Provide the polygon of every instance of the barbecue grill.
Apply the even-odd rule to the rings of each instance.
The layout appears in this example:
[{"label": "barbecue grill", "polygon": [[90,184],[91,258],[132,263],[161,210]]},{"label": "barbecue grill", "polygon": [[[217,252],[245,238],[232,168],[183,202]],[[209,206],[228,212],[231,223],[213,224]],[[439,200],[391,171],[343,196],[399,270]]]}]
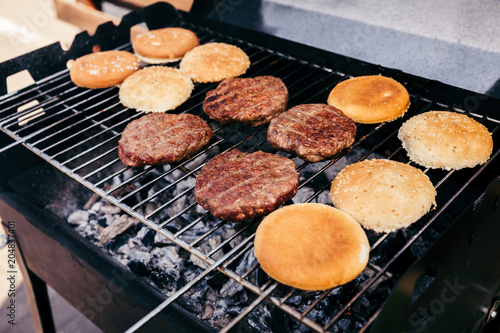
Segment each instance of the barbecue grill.
[{"label": "barbecue grill", "polygon": [[[16,236],[25,274],[31,283],[40,309],[47,298],[43,283],[50,285],[105,331],[146,331],[154,328],[175,331],[315,331],[319,332],[398,331],[414,332],[443,330],[468,332],[485,330],[493,325],[500,288],[500,265],[495,258],[500,251],[496,236],[500,231],[498,206],[500,191],[499,118],[500,100],[387,68],[176,10],[163,2],[126,15],[118,26],[108,23],[101,25],[94,35],[79,33],[70,49],[65,51],[55,44],[0,64],[0,124],[2,131],[2,198],[0,208],[3,221],[17,221]],[[494,149],[492,156],[483,166],[455,171],[423,169],[437,189],[437,208],[406,229],[389,234],[367,233],[371,246],[370,262],[364,272],[352,282],[331,290],[306,292],[287,287],[269,278],[260,268],[253,255],[253,236],[260,219],[236,224],[215,218],[197,205],[193,195],[195,178],[203,165],[215,155],[234,148],[248,152],[262,150],[293,158],[301,177],[299,190],[293,201],[331,203],[328,194],[333,177],[346,165],[367,158],[380,157],[410,163],[396,135],[401,124],[410,117],[429,110],[448,110],[466,114],[485,125],[493,135]],[[305,103],[325,103],[330,90],[340,81],[360,75],[380,74],[394,78],[406,87],[411,97],[410,109],[403,118],[391,122],[372,125],[358,124],[356,141],[351,148],[328,162],[308,163],[288,154],[277,152],[266,142],[266,126],[223,125],[211,120],[203,113],[201,105],[208,90],[215,88],[217,84],[197,84],[189,100],[172,112],[199,114],[213,129],[214,137],[206,148],[184,162],[163,166],[126,167],[118,158],[117,143],[125,126],[144,114],[120,105],[117,87],[95,90],[77,87],[70,81],[67,62],[97,49],[104,50],[117,49],[131,51],[130,27],[144,23],[151,29],[178,25],[194,31],[202,43],[225,42],[239,46],[248,54],[252,65],[244,76],[272,75],[281,78],[289,88],[289,107]],[[196,275],[182,278],[178,289],[163,293],[73,230],[60,216],[46,209],[59,199],[61,211],[75,209],[82,194],[96,194],[165,238],[199,265]],[[229,311],[222,327],[207,324],[199,315],[183,308],[182,298],[204,283],[214,290],[231,280],[245,295],[237,310]],[[7,94],[6,77],[27,69],[36,83],[19,91]],[[91,295],[104,295],[103,290],[110,290],[111,300],[98,308],[78,307]],[[41,313],[39,325],[48,331],[54,328],[48,313]]]}]

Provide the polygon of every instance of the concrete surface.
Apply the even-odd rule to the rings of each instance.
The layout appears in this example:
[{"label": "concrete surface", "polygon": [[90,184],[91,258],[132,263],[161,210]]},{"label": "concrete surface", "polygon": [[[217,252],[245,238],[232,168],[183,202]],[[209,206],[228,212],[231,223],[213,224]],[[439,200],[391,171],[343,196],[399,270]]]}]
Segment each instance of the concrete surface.
[{"label": "concrete surface", "polygon": [[379,1],[365,0],[343,1],[314,0],[310,1],[288,0],[266,0],[263,7],[263,23],[277,35],[362,60],[388,67],[400,69],[409,73],[441,81],[448,84],[478,92],[486,93],[500,77],[500,2],[492,0],[476,1],[457,0],[453,1],[439,0],[403,1],[393,0]]}]

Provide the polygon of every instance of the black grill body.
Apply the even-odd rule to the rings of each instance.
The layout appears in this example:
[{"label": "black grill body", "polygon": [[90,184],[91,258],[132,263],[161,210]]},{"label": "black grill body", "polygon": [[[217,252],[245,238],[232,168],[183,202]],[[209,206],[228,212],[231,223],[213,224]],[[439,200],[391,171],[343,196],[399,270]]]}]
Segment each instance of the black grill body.
[{"label": "black grill body", "polygon": [[[199,319],[178,307],[175,301],[196,284],[220,274],[239,283],[251,297],[244,312],[226,327],[254,331],[243,319],[264,304],[272,309],[269,327],[276,331],[291,328],[296,322],[303,329],[318,331],[432,331],[454,319],[456,331],[466,330],[480,331],[488,326],[489,311],[499,291],[500,265],[494,258],[500,253],[495,237],[498,231],[498,198],[500,101],[490,97],[292,42],[261,33],[232,26],[192,14],[176,11],[166,3],[159,3],[125,16],[118,28],[111,23],[100,26],[95,35],[79,34],[69,51],[64,51],[56,44],[0,64],[0,121],[2,132],[2,199],[0,211],[4,220],[20,220],[16,238],[28,273],[46,282],[78,308],[89,293],[97,295],[104,286],[109,290],[123,290],[99,314],[87,315],[106,331],[122,331],[137,321],[131,330],[147,330],[149,325],[166,325],[166,330],[213,330]],[[438,191],[437,208],[407,229],[384,235],[366,231],[371,245],[371,263],[359,278],[345,286],[315,293],[305,293],[279,284],[266,276],[257,264],[241,270],[239,264],[253,251],[252,242],[258,220],[236,225],[215,219],[208,213],[199,212],[192,198],[192,185],[179,193],[177,185],[194,180],[203,164],[216,154],[234,148],[246,151],[262,150],[274,152],[265,139],[266,127],[226,126],[210,121],[215,137],[206,149],[185,162],[165,167],[127,168],[119,161],[115,147],[125,124],[143,115],[120,105],[116,88],[93,90],[78,88],[71,83],[65,63],[90,52],[96,44],[101,50],[118,49],[130,50],[130,27],[144,22],[151,29],[169,26],[183,26],[196,32],[202,43],[221,41],[239,46],[249,55],[252,64],[245,76],[274,75],[283,79],[290,92],[289,107],[304,103],[324,103],[331,89],[340,81],[353,76],[380,74],[391,77],[402,83],[411,94],[411,107],[404,117],[393,122],[374,125],[358,125],[357,139],[351,149],[332,160],[313,165],[294,158],[301,177],[299,192],[302,201],[328,203],[329,184],[343,164],[374,156],[409,162],[396,136],[399,126],[409,117],[430,110],[448,110],[466,114],[481,122],[493,133],[494,151],[489,161],[482,166],[460,171],[424,170]],[[49,204],[61,199],[60,190],[68,186],[79,192],[96,193],[205,263],[207,268],[177,292],[167,297],[128,272],[100,249],[89,244],[67,227],[61,219],[46,212]],[[201,107],[206,92],[217,84],[197,84],[190,99],[174,112],[198,114],[208,120]],[[29,71],[37,83],[16,93],[6,94],[6,77],[25,69]],[[234,228],[232,236],[213,243],[215,235]],[[202,221],[209,229],[193,236],[194,227]],[[180,200],[188,203],[177,213],[168,212]],[[37,104],[21,111],[19,107],[36,100]],[[130,281],[120,282],[117,276],[130,276]],[[51,253],[57,253],[61,260],[54,262]],[[32,116],[25,125],[22,116]],[[45,245],[39,249],[35,246],[39,241]],[[298,298],[308,303],[295,303]]]}]

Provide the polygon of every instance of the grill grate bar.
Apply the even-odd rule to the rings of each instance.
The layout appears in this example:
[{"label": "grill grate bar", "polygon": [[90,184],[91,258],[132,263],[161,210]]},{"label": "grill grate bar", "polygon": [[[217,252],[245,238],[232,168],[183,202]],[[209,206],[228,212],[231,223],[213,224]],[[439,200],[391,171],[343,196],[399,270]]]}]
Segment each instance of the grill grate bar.
[{"label": "grill grate bar", "polygon": [[[228,221],[226,220],[220,220],[217,224],[208,231],[203,234],[198,238],[189,244],[192,247],[194,247],[203,240],[207,237],[212,234],[217,230],[228,223]],[[207,254],[207,257],[210,257],[213,253],[214,252],[209,252],[211,253]]]},{"label": "grill grate bar", "polygon": [[[37,115],[43,112],[42,110],[39,111],[35,113],[36,110],[43,108],[52,103],[56,102],[60,99],[57,96],[50,99],[45,100],[22,111],[20,111],[16,112],[5,118],[0,122],[0,126],[4,127],[14,125],[17,123],[19,123],[19,119],[29,114]],[[22,105],[26,105],[28,103],[26,103]]]},{"label": "grill grate bar", "polygon": [[[80,170],[101,159],[101,158],[114,152],[117,148],[113,147],[93,158],[85,162],[80,164],[76,167],[70,170],[74,173],[75,173],[79,170]],[[83,177],[84,180],[97,172],[97,170],[93,170],[95,171],[92,171],[88,174],[84,176]],[[116,158],[115,161],[116,161],[120,159]],[[63,165],[67,164],[66,161]],[[103,169],[99,170],[100,171]]]},{"label": "grill grate bar", "polygon": [[[77,143],[63,150],[51,156],[54,158],[68,152],[73,149],[74,149],[80,145],[82,145],[95,139],[102,135],[104,133],[108,131],[107,129],[88,137],[87,138],[86,140],[79,143]],[[139,117],[139,114],[132,116],[128,119],[123,120],[110,127],[112,130],[122,125],[131,119],[135,119],[135,118]],[[96,148],[94,147],[85,150],[81,152],[78,156],[79,157],[83,156],[85,154],[90,152]],[[64,164],[66,164],[72,161],[78,157],[74,156],[76,157],[70,158],[71,159],[65,161]],[[118,135],[113,136],[117,138]],[[125,111],[127,110],[122,110]]]},{"label": "grill grate bar", "polygon": [[291,317],[304,324],[313,330],[317,332],[325,332],[325,329],[314,321],[307,317],[302,317],[301,313],[290,306],[286,304],[280,302],[279,298],[271,296],[266,299],[271,303],[280,309]]},{"label": "grill grate bar", "polygon": [[[185,190],[172,198],[167,202],[159,207],[160,208],[156,209],[152,212],[146,215],[146,218],[150,219],[153,216],[161,210],[168,206],[172,203],[183,197],[188,193],[194,190],[194,186],[190,187]],[[137,205],[133,207],[136,208]]]},{"label": "grill grate bar", "polygon": [[[192,171],[187,174],[183,176],[183,179],[179,179],[167,187],[162,188],[161,190],[157,191],[151,195],[134,206],[134,207],[138,207],[148,201],[159,195],[169,189],[174,185],[178,183],[182,180],[192,175],[200,169],[201,169],[203,165],[200,165]],[[214,146],[216,145],[214,144],[213,144],[203,151],[197,154],[191,159],[185,162],[184,162],[180,165],[178,167],[185,164],[196,157],[207,151]],[[149,216],[152,216],[166,207],[169,204],[163,204],[152,212]],[[245,127],[240,127],[234,132],[236,133],[243,129]],[[222,142],[225,141],[230,137],[227,137],[220,140],[218,141]],[[172,168],[168,173],[174,171]]]},{"label": "grill grate bar", "polygon": [[181,288],[175,292],[158,306],[139,321],[127,330],[125,333],[129,333],[134,332],[141,327],[155,316],[173,302],[181,296],[187,291],[202,280],[210,273],[216,269],[232,256],[242,247],[246,245],[251,239],[248,238],[212,264],[206,269]]},{"label": "grill grate bar", "polygon": [[[44,148],[43,151],[50,149],[73,138],[78,135],[86,132],[94,127],[101,125],[105,122],[109,120],[126,111],[127,110],[123,110],[118,114],[114,114],[100,121],[96,122],[92,119],[100,115],[100,113],[98,113],[91,115],[90,116],[73,123],[70,127],[64,128],[58,131],[44,137],[39,140],[34,142],[33,145],[39,144],[47,140],[72,128],[77,125],[82,124],[89,120],[93,121],[94,124],[85,129],[75,132],[71,135],[64,138],[64,139],[57,142]],[[101,113],[108,111],[120,103],[116,103],[103,109]],[[95,105],[99,105],[108,101],[114,97],[109,98],[101,101]]]},{"label": "grill grate bar", "polygon": [[[62,162],[62,165],[66,165],[75,160],[94,151],[98,148],[105,145],[110,142],[117,139],[119,135],[120,134],[115,134],[115,135],[103,141],[92,147],[87,149],[76,155]],[[72,170],[74,170],[75,171],[86,166],[96,161],[91,161],[93,160],[86,162],[88,164],[84,165],[80,164],[78,168]],[[97,135],[96,136],[102,135],[102,132]],[[87,143],[90,140],[86,140]]]},{"label": "grill grate bar", "polygon": [[[208,212],[206,212],[206,213],[202,215],[189,224],[185,227],[180,230],[176,233],[175,232],[175,237],[179,237],[180,236],[197,224],[205,218],[211,214]],[[172,218],[168,220],[168,221],[161,224],[160,223],[160,227],[163,227],[169,223]],[[193,203],[193,207],[195,204],[196,203]]]},{"label": "grill grate bar", "polygon": [[[52,105],[43,111],[48,112],[49,110],[62,105],[66,107],[60,111],[50,115],[42,119],[37,120],[31,122],[27,125],[15,132],[14,133],[31,128],[38,124],[42,121],[53,118],[57,115],[61,114],[65,111],[76,111],[72,109],[86,102],[85,99],[71,106],[67,106],[68,102],[72,100],[90,94],[92,98],[98,97],[108,91],[101,91],[94,95],[91,94],[91,92],[85,90],[81,92],[66,99],[62,98],[69,92],[64,92],[63,94],[55,96],[52,101],[56,102],[60,101],[60,103]],[[39,130],[42,131],[51,128],[49,127]],[[69,90],[70,91],[77,90],[75,87]],[[26,111],[21,112],[25,113]],[[36,109],[36,105],[34,108]],[[11,126],[15,124],[11,124]],[[21,113],[18,114],[21,115]]]},{"label": "grill grate bar", "polygon": [[[19,99],[20,101],[12,105],[1,111],[0,110],[0,115],[11,110],[16,109],[26,104],[27,102],[35,100],[44,96],[50,96],[51,92],[66,85],[70,85],[70,82],[64,81],[62,85],[51,88],[45,91],[41,91],[40,89],[49,84],[51,84],[54,82],[47,82],[41,85],[34,85],[32,89],[13,95],[12,98],[2,101],[2,103],[6,103],[10,100]],[[34,91],[38,91],[40,94],[33,96],[27,96],[24,99],[23,96],[28,95]],[[4,121],[7,120],[8,116],[2,120],[1,124],[3,125]],[[73,90],[78,87],[74,87],[70,89]]]},{"label": "grill grate bar", "polygon": [[[229,135],[211,144],[204,149],[178,165],[168,170],[164,173],[158,176],[152,180],[144,184],[140,187],[123,197],[119,200],[122,201],[133,195],[142,189],[147,187],[155,183],[159,180],[165,177],[169,174],[176,170],[180,169],[182,166],[186,165],[205,153],[222,142],[223,142],[231,136]],[[169,185],[168,188],[165,188],[144,199],[137,204],[136,205],[137,207],[141,205],[155,197],[169,188],[173,185],[177,184],[181,179],[179,179],[176,182]],[[112,189],[109,193],[113,192],[119,188],[123,185],[132,181],[143,175],[146,172],[143,172],[135,176]],[[244,128],[242,126],[230,135],[233,135],[240,131]],[[201,166],[188,173],[191,175],[202,167]],[[220,127],[213,132],[216,133],[221,129]],[[184,175],[182,179],[185,179],[187,175]],[[148,172],[151,168],[147,170]]]},{"label": "grill grate bar", "polygon": [[[327,329],[343,315],[347,309],[353,305],[356,300],[374,284],[377,280],[381,278],[384,273],[420,236],[445,210],[470,184],[476,177],[478,177],[482,170],[486,168],[489,163],[500,154],[498,150],[491,159],[487,162],[477,171],[474,174],[452,197],[452,198],[445,203],[438,212],[429,219],[424,226],[420,228],[416,234],[408,241],[404,245],[388,262],[374,277],[369,280],[366,284],[325,326],[325,330]],[[451,173],[451,172],[446,175],[447,178]]]},{"label": "grill grate bar", "polygon": [[[75,112],[64,118],[56,121],[45,127],[30,133],[22,137],[18,137],[16,141],[11,144],[4,147],[0,149],[0,152],[4,151],[22,143],[26,143],[30,139],[38,135],[43,133],[48,130],[66,121],[70,120],[74,117],[78,115],[78,112]],[[34,121],[22,128],[14,132],[11,132],[6,129],[7,133],[12,133],[11,136],[15,136],[20,131],[26,130],[35,125],[39,124],[42,120],[45,121],[49,119],[53,118],[64,113],[69,110],[72,110],[73,107],[81,104],[86,101],[81,101],[76,104],[71,107],[65,106],[67,107],[44,118],[37,121]],[[88,93],[85,91],[69,99],[71,99],[83,94]],[[97,94],[97,96],[105,92],[104,91]],[[63,104],[64,105],[69,100],[65,100]],[[48,108],[43,111],[48,112]]]},{"label": "grill grate bar", "polygon": [[224,333],[229,332],[230,328],[231,329],[240,321],[254,309],[260,304],[278,287],[278,283],[274,282],[271,286],[264,291],[247,307],[242,311],[228,324],[221,330],[220,329],[220,333]]},{"label": "grill grate bar", "polygon": [[[111,161],[105,164],[100,167],[95,169],[91,172],[82,177],[82,179],[86,180],[88,178],[94,175],[116,163],[120,161],[120,159],[118,158],[116,158]],[[108,150],[108,151],[93,159],[93,161],[97,161],[101,158],[114,152],[115,152],[116,148],[112,148]]]},{"label": "grill grate bar", "polygon": [[[257,295],[254,301],[222,331],[229,331],[241,319],[250,313],[260,304],[266,300],[311,329],[320,332],[326,331],[345,314],[349,306],[353,304],[373,285],[382,278],[394,278],[390,270],[391,266],[444,211],[469,184],[485,169],[485,165],[436,213],[397,252],[389,261],[379,266],[369,262],[367,268],[372,271],[354,296],[324,325],[312,320],[309,315],[333,290],[323,291],[304,311],[285,303],[295,294],[303,292],[293,288],[283,297],[271,296],[280,284],[269,277],[262,283],[258,262],[241,273],[231,270],[253,247],[254,228],[261,219],[253,219],[241,228],[235,227],[236,232],[208,250],[201,248],[211,236],[228,225],[228,221],[221,220],[211,221],[209,212],[196,212],[196,218],[191,222],[187,219],[178,231],[172,232],[164,227],[187,214],[197,206],[196,202],[189,204],[159,223],[150,220],[159,213],[172,206],[174,202],[192,193],[194,187],[190,186],[164,201],[154,200],[183,181],[195,176],[202,166],[185,167],[191,162],[218,147],[224,152],[242,146],[247,151],[253,151],[267,143],[259,136],[266,128],[258,128],[253,131],[247,126],[240,126],[235,129],[220,125],[213,133],[224,133],[217,140],[191,158],[164,171],[154,166],[148,166],[141,170],[122,166],[118,158],[108,160],[117,151],[113,141],[118,139],[121,126],[133,119],[140,117],[142,113],[133,114],[126,119],[120,120],[119,116],[131,110],[125,108],[103,120],[97,117],[100,113],[92,114],[98,106],[112,101],[113,97],[105,97],[108,90],[85,90],[81,92],[75,87],[53,96],[47,96],[71,84],[67,69],[53,75],[51,80],[43,80],[21,92],[20,96],[33,100],[38,98],[30,96],[37,91],[44,99],[39,104],[23,111],[27,114],[48,105],[51,112],[53,108],[64,107],[61,112],[36,120],[14,132],[5,131],[17,140],[13,145],[21,143],[61,170],[160,234],[206,263],[209,267],[192,282],[185,285],[129,330],[134,331],[216,269]],[[278,75],[287,83],[290,93],[290,101],[301,103],[316,101],[324,102],[324,94],[340,81],[353,75],[319,66],[270,49],[219,33],[208,28],[187,24],[199,35],[200,41],[229,41],[245,50],[253,62],[246,76],[267,75]],[[314,184],[317,179],[341,159],[369,143],[371,138],[390,132],[361,154],[361,160],[369,157],[395,138],[397,131],[392,130],[392,124],[383,123],[373,128],[369,125],[358,125],[358,130],[366,131],[352,146],[321,167],[319,171],[306,169],[312,164],[305,162],[296,168],[300,172],[311,172],[300,184],[299,190],[309,185],[319,187],[304,201],[311,202],[327,191],[330,184]],[[178,109],[208,118],[202,111],[203,95],[215,86],[214,84],[197,84],[188,109]],[[51,144],[50,140],[85,122],[92,122],[90,128],[99,128],[99,132],[73,145],[71,141],[86,131],[73,133],[59,142]],[[49,126],[24,136],[20,134],[33,129],[44,120],[52,119],[69,110],[75,112],[52,126],[59,126],[71,121],[76,114],[85,115],[84,119],[71,122],[70,127],[61,128]],[[420,96],[423,92],[412,95],[412,112],[422,112],[436,105],[442,108],[451,108],[443,104]],[[83,148],[97,138],[98,143],[61,163],[55,158],[74,149]],[[371,237],[371,251],[384,246],[390,234],[384,234],[379,237]],[[11,111],[18,105],[24,105],[27,101],[17,100],[18,96],[7,96],[0,103],[14,103],[3,110]],[[453,171],[439,177],[434,188],[440,187],[454,176]],[[126,201],[142,191],[149,193],[137,203],[128,205]],[[106,163],[82,176],[76,172],[99,162]],[[74,108],[89,100],[96,101],[86,112],[78,111]],[[144,191],[163,179],[169,184],[159,190]],[[194,228],[200,222],[205,222],[209,230],[200,235]],[[149,202],[153,203],[154,210],[148,214],[142,213],[141,207]],[[109,185],[110,180],[123,174],[125,179],[117,185]],[[5,124],[20,116],[21,112],[0,120],[0,124]],[[66,143],[72,145],[51,155],[48,152]],[[389,159],[395,159],[402,150],[400,146],[389,154]],[[27,141],[43,133],[49,133],[31,144]],[[366,328],[375,319],[381,309],[378,309],[369,319]],[[110,112],[119,102],[104,108],[103,112]],[[482,117],[482,121],[500,122],[490,117]],[[72,169],[68,164],[85,160]],[[129,190],[126,185],[139,183],[136,188]],[[104,175],[96,181],[91,180],[100,172]],[[131,49],[131,44],[127,43],[121,47]],[[173,182],[165,177],[174,175]],[[48,146],[40,148],[44,142],[49,142]],[[129,173],[134,173],[129,179],[124,176]],[[214,259],[218,253],[224,253],[218,259]],[[107,126],[108,121],[113,121],[113,126]],[[99,138],[103,134],[112,135],[108,137]],[[187,231],[192,231],[196,238],[192,242],[193,235]],[[243,139],[238,138],[240,134],[246,135]],[[0,152],[12,147],[2,148]],[[232,249],[224,254],[226,248]],[[174,173],[178,169],[182,173]]]}]

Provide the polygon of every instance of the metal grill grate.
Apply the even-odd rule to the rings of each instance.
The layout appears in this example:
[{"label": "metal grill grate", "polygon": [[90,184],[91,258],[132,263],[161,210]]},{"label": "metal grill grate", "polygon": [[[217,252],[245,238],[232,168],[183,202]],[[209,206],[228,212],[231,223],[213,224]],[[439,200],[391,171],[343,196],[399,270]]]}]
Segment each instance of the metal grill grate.
[{"label": "metal grill grate", "polygon": [[[366,330],[376,317],[392,286],[417,256],[412,247],[424,248],[421,240],[432,225],[434,235],[427,236],[430,244],[450,224],[455,210],[462,209],[462,197],[470,202],[480,200],[484,187],[476,184],[487,169],[493,169],[493,162],[498,163],[498,131],[500,120],[477,113],[467,113],[484,124],[494,135],[495,151],[489,162],[481,167],[460,171],[425,170],[438,191],[438,208],[405,230],[383,235],[367,231],[372,250],[369,266],[355,281],[343,286],[322,292],[307,293],[284,286],[268,278],[255,262],[248,267],[241,264],[253,254],[253,236],[259,220],[236,224],[220,220],[201,210],[194,199],[194,180],[201,167],[216,154],[235,148],[244,151],[263,150],[293,157],[273,150],[266,141],[266,125],[254,128],[240,125],[222,125],[211,120],[203,113],[201,105],[207,91],[218,84],[197,84],[191,98],[174,112],[197,114],[206,120],[213,129],[214,137],[205,149],[182,163],[163,166],[127,167],[118,159],[117,144],[125,125],[144,114],[123,107],[118,100],[118,88],[92,90],[76,87],[70,80],[68,70],[63,70],[13,95],[7,95],[0,99],[0,127],[16,141],[0,150],[4,151],[17,144],[22,144],[60,170],[108,200],[206,263],[206,269],[129,330],[134,331],[200,281],[214,274],[223,274],[236,281],[255,295],[254,301],[223,330],[228,330],[265,301],[316,332],[331,331],[344,319],[356,317],[354,330]],[[450,110],[465,113],[463,109],[455,107],[460,101],[440,101],[429,88],[433,83],[418,79],[410,87],[411,107],[405,117],[393,122],[374,125],[358,125],[357,141],[347,152],[331,161],[312,164],[293,158],[302,177],[295,201],[331,203],[328,196],[330,183],[336,173],[349,163],[376,156],[409,162],[396,137],[397,131],[403,121],[416,114],[430,110]],[[237,45],[247,53],[251,60],[251,67],[244,76],[270,75],[280,77],[288,87],[290,96],[289,107],[305,103],[325,103],[328,93],[337,83],[362,71],[382,73],[385,69],[353,61],[354,72],[344,72],[274,50],[271,46],[260,45],[221,33],[216,30],[195,23],[183,22],[182,26],[194,31],[203,43],[216,41]],[[410,77],[399,73],[398,80],[406,86]],[[127,43],[118,48],[131,51],[131,44]],[[308,299],[307,306],[296,299]],[[210,228],[198,228],[201,222]]]}]

